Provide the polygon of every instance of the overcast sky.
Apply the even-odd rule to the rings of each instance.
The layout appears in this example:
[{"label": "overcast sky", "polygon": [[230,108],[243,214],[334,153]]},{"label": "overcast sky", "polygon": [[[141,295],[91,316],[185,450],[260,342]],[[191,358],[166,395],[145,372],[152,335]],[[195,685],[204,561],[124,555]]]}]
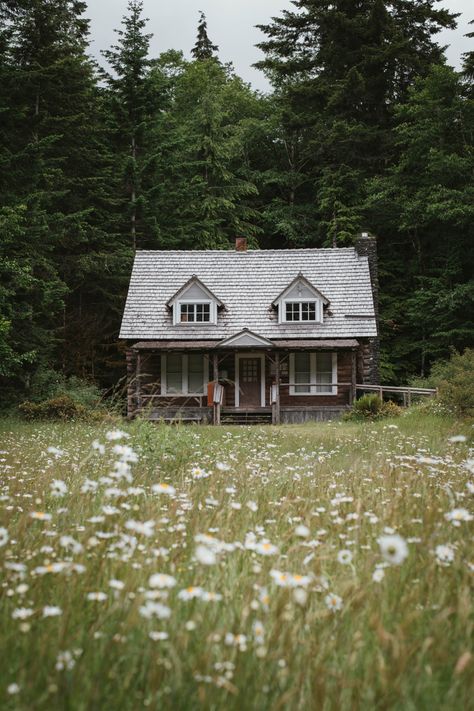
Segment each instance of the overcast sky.
[{"label": "overcast sky", "polygon": [[[168,49],[181,49],[187,57],[195,41],[199,10],[203,10],[207,17],[209,35],[213,43],[219,45],[219,56],[222,62],[233,62],[236,72],[257,89],[267,90],[269,86],[263,74],[250,66],[262,57],[261,53],[254,45],[264,37],[254,25],[267,23],[271,17],[279,15],[281,10],[292,7],[289,0],[175,0],[164,2],[157,0],[144,0],[144,15],[149,18],[148,31],[154,35],[151,41],[151,56],[155,56]],[[88,15],[91,21],[91,52],[100,59],[100,50],[109,47],[115,40],[114,28],[119,27],[121,19],[126,12],[127,0],[88,0]],[[471,0],[445,0],[439,5],[459,14],[457,30],[440,33],[438,41],[449,46],[447,53],[449,63],[459,68],[461,54],[471,48],[473,42],[463,36],[474,28],[468,28],[469,21],[474,18],[474,8]]]}]

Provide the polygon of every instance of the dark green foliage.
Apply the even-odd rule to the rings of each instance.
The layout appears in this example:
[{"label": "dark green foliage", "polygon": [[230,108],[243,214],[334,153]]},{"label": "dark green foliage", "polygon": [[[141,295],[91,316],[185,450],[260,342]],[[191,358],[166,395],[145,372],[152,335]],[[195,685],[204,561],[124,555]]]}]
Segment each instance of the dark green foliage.
[{"label": "dark green foliage", "polygon": [[0,387],[4,401],[21,398],[44,400],[71,390],[74,376],[109,387],[124,375],[124,359],[116,341],[135,248],[228,248],[236,235],[247,236],[254,247],[349,245],[361,227],[378,235],[383,379],[400,382],[426,372],[454,346],[460,351],[474,343],[474,191],[474,135],[473,52],[465,53],[462,73],[446,67],[442,48],[434,41],[440,29],[454,26],[454,16],[430,0],[335,0],[295,0],[293,11],[284,12],[264,27],[262,67],[273,83],[274,92],[266,97],[255,92],[218,59],[202,12],[191,62],[172,49],[152,60],[141,0],[130,0],[115,46],[104,52],[111,73],[100,72],[87,54],[88,25],[82,0],[9,0],[0,4]]},{"label": "dark green foliage", "polygon": [[218,51],[218,46],[212,44],[207,33],[207,23],[205,15],[201,10],[200,14],[200,18],[198,26],[196,43],[191,51],[191,53],[194,59],[204,61],[214,58],[214,53]]},{"label": "dark green foliage", "polygon": [[18,410],[23,417],[28,420],[41,420],[45,419],[56,420],[68,420],[83,419],[87,416],[87,412],[86,408],[76,402],[70,397],[66,395],[63,395],[38,403],[27,401],[20,404]]},{"label": "dark green foliage", "polygon": [[433,366],[430,376],[430,380],[438,389],[439,399],[442,404],[458,415],[465,417],[474,417],[474,349],[467,349],[462,353],[454,352],[448,361],[440,361]]},{"label": "dark green foliage", "polygon": [[402,409],[392,401],[384,401],[376,394],[365,394],[354,402],[352,410],[344,416],[344,420],[375,420],[390,417],[397,417],[401,415]]}]

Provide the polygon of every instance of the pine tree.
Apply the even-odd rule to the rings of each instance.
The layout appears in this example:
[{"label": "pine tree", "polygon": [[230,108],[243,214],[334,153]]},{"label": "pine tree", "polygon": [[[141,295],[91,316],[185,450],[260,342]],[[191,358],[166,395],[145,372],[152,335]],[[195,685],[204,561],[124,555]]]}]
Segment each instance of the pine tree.
[{"label": "pine tree", "polygon": [[150,140],[150,123],[157,113],[159,97],[153,92],[153,84],[150,79],[149,41],[152,35],[143,32],[148,21],[142,17],[143,3],[139,0],[130,0],[127,14],[122,21],[123,30],[116,30],[119,38],[118,44],[103,53],[114,73],[106,75],[109,91],[108,95],[112,130],[117,158],[117,170],[122,182],[120,195],[123,228],[128,230],[133,250],[151,240],[152,230],[147,222],[148,208],[147,190],[151,187],[147,182],[149,163],[153,156]]},{"label": "pine tree", "polygon": [[463,85],[460,75],[448,66],[434,66],[426,78],[418,80],[411,91],[407,102],[396,108],[398,161],[385,175],[371,181],[369,213],[371,223],[377,223],[387,239],[381,240],[382,282],[384,347],[393,365],[393,372],[426,375],[435,359],[448,357],[451,346],[460,349],[474,342],[474,249],[474,190],[472,182],[474,171],[474,103]]},{"label": "pine tree", "polygon": [[157,189],[155,195],[155,209],[161,245],[185,248],[226,248],[237,233],[253,238],[258,232],[257,216],[251,202],[257,191],[246,166],[243,134],[245,121],[254,109],[253,94],[229,69],[212,60],[187,63],[175,81],[172,102],[159,128],[161,137],[158,171],[154,180]]},{"label": "pine tree", "polygon": [[323,0],[295,0],[296,12],[286,11],[268,25],[259,27],[268,37],[259,46],[267,56],[256,65],[265,70],[273,82],[282,105],[283,131],[286,136],[298,135],[298,151],[306,176],[295,196],[287,195],[288,203],[300,204],[315,203],[313,232],[317,242],[347,241],[360,223],[365,179],[382,171],[393,154],[391,135],[394,103],[403,100],[414,78],[427,73],[432,64],[442,60],[442,50],[431,37],[442,28],[454,26],[454,16],[444,10],[434,10],[432,0],[398,0],[389,4],[383,0],[338,0],[329,4]]},{"label": "pine tree", "polygon": [[215,58],[215,52],[217,52],[219,48],[210,41],[207,31],[207,22],[204,12],[200,11],[200,19],[198,25],[196,42],[191,52],[194,59],[200,61],[204,61]]}]

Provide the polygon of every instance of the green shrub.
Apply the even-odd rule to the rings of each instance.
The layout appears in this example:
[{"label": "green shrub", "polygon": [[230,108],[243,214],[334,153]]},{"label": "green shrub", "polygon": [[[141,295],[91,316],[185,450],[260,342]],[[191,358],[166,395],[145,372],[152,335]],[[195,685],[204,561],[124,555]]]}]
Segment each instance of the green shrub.
[{"label": "green shrub", "polygon": [[375,420],[387,417],[395,417],[400,416],[403,410],[395,403],[391,401],[382,401],[378,394],[365,394],[354,402],[352,410],[345,415],[344,420],[366,420],[364,419]]},{"label": "green shrub", "polygon": [[27,401],[19,405],[19,411],[25,419],[33,420],[38,419],[56,419],[63,420],[84,419],[88,413],[87,409],[82,405],[67,395],[60,395],[60,396],[46,400],[40,403],[36,403]]},{"label": "green shrub", "polygon": [[438,398],[445,407],[461,417],[474,417],[474,349],[466,349],[462,354],[454,352],[449,361],[439,362],[434,365],[430,378],[438,389]]}]

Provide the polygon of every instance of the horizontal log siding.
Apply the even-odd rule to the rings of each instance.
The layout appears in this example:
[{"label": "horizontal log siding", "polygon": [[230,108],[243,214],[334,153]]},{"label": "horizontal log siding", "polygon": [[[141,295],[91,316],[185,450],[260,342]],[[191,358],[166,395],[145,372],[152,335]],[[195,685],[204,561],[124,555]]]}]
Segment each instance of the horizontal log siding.
[{"label": "horizontal log siding", "polygon": [[[339,386],[337,395],[290,395],[288,385],[280,385],[280,403],[281,407],[289,406],[301,408],[307,407],[341,407],[349,404],[349,396],[350,388],[346,386]],[[337,379],[338,383],[351,383],[351,378],[352,368],[351,351],[338,351],[337,370]],[[289,383],[289,376],[286,376],[281,380],[282,384]]]}]

